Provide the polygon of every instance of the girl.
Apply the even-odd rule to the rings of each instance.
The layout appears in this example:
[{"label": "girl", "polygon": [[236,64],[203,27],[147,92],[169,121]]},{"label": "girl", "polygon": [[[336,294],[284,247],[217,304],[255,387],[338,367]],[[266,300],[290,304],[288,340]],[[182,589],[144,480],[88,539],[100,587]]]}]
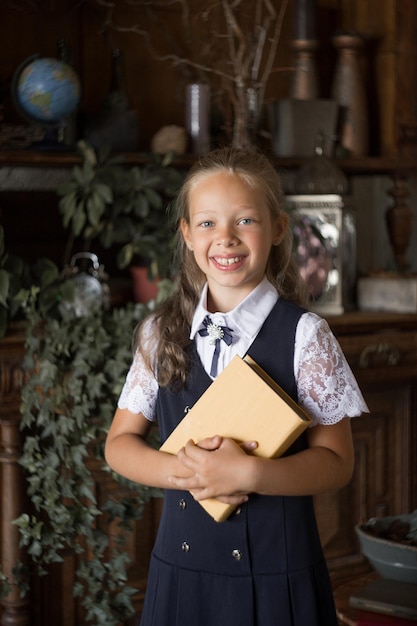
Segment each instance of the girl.
[{"label": "girl", "polygon": [[[124,387],[106,443],[106,460],[113,469],[133,481],[166,489],[163,513],[151,561],[141,626],[336,626],[337,622],[329,578],[317,531],[311,496],[343,487],[350,480],[353,469],[353,449],[349,418],[368,410],[351,371],[325,320],[301,307],[304,292],[291,254],[292,240],[278,174],[262,154],[226,148],[206,155],[190,170],[177,199],[179,269],[173,293],[140,329],[133,362]],[[252,455],[256,441],[239,444],[214,432],[213,437],[199,442],[189,441],[176,457],[156,450],[146,444],[152,421],[157,419],[162,442],[236,353],[243,357],[248,352],[311,416],[314,424],[280,459],[268,460]],[[216,523],[197,502],[210,496],[238,506],[228,521]],[[207,325],[217,330],[216,339],[207,335]]]}]

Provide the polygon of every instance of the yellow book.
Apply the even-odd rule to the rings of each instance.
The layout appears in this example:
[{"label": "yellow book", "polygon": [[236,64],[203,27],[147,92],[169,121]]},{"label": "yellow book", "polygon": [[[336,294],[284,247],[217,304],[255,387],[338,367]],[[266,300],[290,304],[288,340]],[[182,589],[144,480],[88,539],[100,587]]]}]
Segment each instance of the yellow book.
[{"label": "yellow book", "polygon": [[[309,425],[311,420],[307,413],[248,355],[244,359],[236,355],[229,364],[198,400],[159,449],[167,453],[176,454],[191,439],[196,443],[208,437],[219,435],[233,439],[238,442],[257,441],[258,447],[252,454],[266,458],[276,458],[283,454]],[[212,498],[200,501],[204,509],[217,521],[224,521],[236,507]]]}]

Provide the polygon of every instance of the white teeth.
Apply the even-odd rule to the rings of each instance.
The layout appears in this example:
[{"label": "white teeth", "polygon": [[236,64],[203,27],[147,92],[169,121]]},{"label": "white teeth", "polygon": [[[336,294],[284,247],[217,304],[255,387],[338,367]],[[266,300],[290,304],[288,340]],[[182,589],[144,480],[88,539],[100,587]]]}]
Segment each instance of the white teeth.
[{"label": "white teeth", "polygon": [[232,258],[216,258],[216,262],[221,265],[227,266],[233,264],[233,263],[237,263],[240,261],[240,257],[236,257]]}]

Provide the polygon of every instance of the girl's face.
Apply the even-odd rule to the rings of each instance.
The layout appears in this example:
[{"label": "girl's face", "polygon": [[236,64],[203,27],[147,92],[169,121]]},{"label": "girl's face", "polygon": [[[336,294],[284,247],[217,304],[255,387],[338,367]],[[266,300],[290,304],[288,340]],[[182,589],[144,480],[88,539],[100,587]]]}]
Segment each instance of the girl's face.
[{"label": "girl's face", "polygon": [[264,277],[271,246],[279,244],[283,238],[288,222],[286,214],[282,213],[280,217],[273,220],[262,191],[249,185],[236,174],[227,171],[211,174],[194,184],[189,193],[189,224],[184,218],[181,223],[182,234],[187,245],[193,252],[197,264],[207,278],[209,290],[208,307],[210,311],[228,311],[238,305],[260,282]]}]

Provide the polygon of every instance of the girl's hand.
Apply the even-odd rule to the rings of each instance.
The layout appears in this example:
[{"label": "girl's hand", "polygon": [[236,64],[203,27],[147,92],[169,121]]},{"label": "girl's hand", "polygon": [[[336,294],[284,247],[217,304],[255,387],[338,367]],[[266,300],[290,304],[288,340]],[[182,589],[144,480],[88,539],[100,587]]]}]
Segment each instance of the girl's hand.
[{"label": "girl's hand", "polygon": [[173,487],[190,491],[196,500],[201,500],[213,497],[230,504],[239,504],[248,500],[248,494],[252,491],[251,486],[250,456],[246,453],[254,450],[257,446],[257,442],[245,442],[239,445],[231,439],[216,436],[200,441],[197,445],[191,440],[180,450],[177,456],[182,465],[192,472],[192,477],[184,478],[176,476],[171,476],[168,481]]}]

